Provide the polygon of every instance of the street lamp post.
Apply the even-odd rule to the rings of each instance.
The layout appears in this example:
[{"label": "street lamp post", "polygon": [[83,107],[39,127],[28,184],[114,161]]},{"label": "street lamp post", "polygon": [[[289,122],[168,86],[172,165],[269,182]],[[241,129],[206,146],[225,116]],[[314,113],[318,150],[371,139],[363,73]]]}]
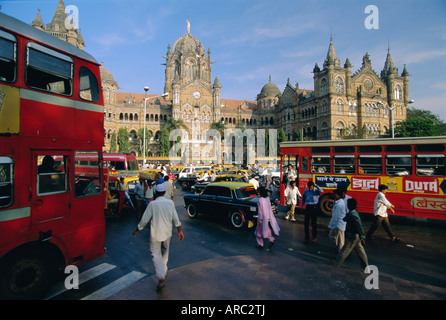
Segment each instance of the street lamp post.
[{"label": "street lamp post", "polygon": [[[384,108],[385,107],[390,110],[390,118],[392,134],[392,138],[394,138],[394,110],[396,109],[396,105],[395,107],[390,107],[389,105],[385,105],[380,101],[378,101],[377,104],[381,104]],[[414,103],[414,100],[411,100],[408,102],[409,104]],[[379,109],[379,107],[377,105],[375,108]]]},{"label": "street lamp post", "polygon": [[[394,138],[394,111],[396,107],[390,107],[389,105],[385,105],[380,101],[378,101],[377,104],[381,104],[384,108],[385,107],[390,110],[390,118],[391,126],[392,138]],[[377,107],[375,108],[380,108],[378,107]]]},{"label": "street lamp post", "polygon": [[[168,93],[164,93],[161,95],[159,95],[147,98],[145,96],[144,101],[144,113],[143,118],[144,116],[143,139],[143,167],[145,167],[146,161],[145,157],[146,153],[146,112],[147,100],[156,98],[160,97],[164,97],[168,95]],[[149,89],[149,88],[147,85],[145,88],[144,86],[144,91],[147,93]]]}]

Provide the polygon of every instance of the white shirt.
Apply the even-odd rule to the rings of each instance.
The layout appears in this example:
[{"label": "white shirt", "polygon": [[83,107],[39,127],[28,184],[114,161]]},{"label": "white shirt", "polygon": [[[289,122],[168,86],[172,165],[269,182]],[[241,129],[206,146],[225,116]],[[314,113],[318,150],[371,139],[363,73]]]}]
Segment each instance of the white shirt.
[{"label": "white shirt", "polygon": [[164,197],[159,197],[153,201],[149,203],[138,225],[138,229],[141,230],[151,221],[151,241],[157,242],[161,242],[171,238],[172,234],[172,224],[176,227],[181,226],[175,206],[173,201]]},{"label": "white shirt", "polygon": [[148,186],[147,190],[145,192],[145,197],[146,199],[150,199],[153,198],[154,194],[153,189],[154,191],[154,184],[152,187]]},{"label": "white shirt", "polygon": [[166,191],[164,197],[168,199],[172,199],[173,201],[174,191],[173,186],[171,182],[170,183],[170,179],[169,181],[165,181],[164,184]]},{"label": "white shirt", "polygon": [[287,187],[285,191],[285,196],[287,199],[287,205],[296,205],[297,203],[297,198],[298,196],[301,197],[301,195],[299,191],[297,186],[293,187],[295,188]]},{"label": "white shirt", "polygon": [[249,183],[255,186],[253,187],[257,190],[259,187],[259,183],[255,178],[251,178],[253,179],[249,180]]},{"label": "white shirt", "polygon": [[208,181],[209,177],[209,175],[206,171],[202,177],[197,179],[197,181]]},{"label": "white shirt", "polygon": [[296,170],[292,169],[290,170],[288,170],[287,175],[288,182],[296,180],[297,176]]},{"label": "white shirt", "polygon": [[374,206],[374,214],[382,217],[388,217],[387,210],[387,208],[391,208],[392,204],[387,200],[384,194],[385,193],[379,192],[375,199]]}]

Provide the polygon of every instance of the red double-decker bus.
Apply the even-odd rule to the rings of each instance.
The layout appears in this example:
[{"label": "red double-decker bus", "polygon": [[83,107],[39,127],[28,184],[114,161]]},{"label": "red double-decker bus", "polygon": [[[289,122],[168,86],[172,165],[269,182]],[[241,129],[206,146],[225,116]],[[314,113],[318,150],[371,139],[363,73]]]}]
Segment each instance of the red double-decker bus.
[{"label": "red double-decker bus", "polygon": [[[281,175],[282,183],[287,175],[287,168],[290,163],[298,173],[298,181],[297,185],[301,193],[307,188],[307,183],[311,180],[321,187],[324,191],[319,200],[319,207],[324,214],[331,215],[332,197],[333,190],[341,185],[347,187],[348,195],[356,199],[358,203],[358,212],[373,213],[374,201],[380,184],[387,185],[389,189],[386,196],[391,203],[395,205],[395,214],[404,216],[439,219],[446,219],[446,175],[445,171],[446,143],[446,136],[438,137],[367,139],[327,141],[284,142],[280,143],[281,162]],[[283,205],[285,184],[281,183],[280,192]]]},{"label": "red double-decker bus", "polygon": [[[0,296],[8,298],[26,298],[36,296],[48,288],[55,275],[67,265],[79,265],[104,254],[105,230],[104,210],[105,196],[102,163],[102,148],[104,140],[104,116],[99,64],[91,55],[69,44],[16,19],[0,13]],[[87,155],[95,166],[89,168],[88,175],[79,163]]]}]

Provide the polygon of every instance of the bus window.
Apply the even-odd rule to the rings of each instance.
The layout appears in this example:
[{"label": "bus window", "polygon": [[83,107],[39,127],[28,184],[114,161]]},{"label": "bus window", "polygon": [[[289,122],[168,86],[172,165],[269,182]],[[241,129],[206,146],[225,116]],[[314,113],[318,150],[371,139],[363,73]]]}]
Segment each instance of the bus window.
[{"label": "bus window", "polygon": [[412,146],[410,145],[389,145],[385,147],[385,151],[388,153],[408,153],[412,151]]},{"label": "bus window", "polygon": [[445,176],[445,159],[444,155],[416,155],[416,169],[417,175],[422,176]]},{"label": "bus window", "polygon": [[35,43],[28,43],[27,47],[26,80],[28,86],[34,88],[59,94],[66,95],[71,95],[72,91],[72,85],[73,71],[72,73],[73,60],[67,56]]},{"label": "bus window", "polygon": [[301,156],[301,168],[300,166],[301,170],[299,171],[304,172],[308,172],[308,158],[307,156],[303,156],[302,158]]},{"label": "bus window", "polygon": [[354,153],[355,151],[355,147],[353,146],[337,146],[339,147],[334,147],[334,152],[335,154],[340,153]]},{"label": "bus window", "polygon": [[334,173],[337,174],[355,174],[356,170],[355,169],[355,157],[352,155],[347,155],[343,156],[334,156],[334,162],[333,160],[334,168]]},{"label": "bus window", "polygon": [[38,171],[37,178],[37,195],[41,195],[52,194],[58,193],[65,192],[67,188],[66,177],[66,160],[64,156],[58,155],[39,155],[37,158]]},{"label": "bus window", "polygon": [[358,174],[373,175],[378,175],[382,174],[382,159],[381,155],[361,155],[358,159]]},{"label": "bus window", "polygon": [[386,157],[386,173],[387,175],[396,176],[407,176],[412,174],[412,159],[410,155],[389,155],[387,156]]},{"label": "bus window", "polygon": [[13,201],[13,161],[10,157],[6,157],[0,156],[0,207],[6,207],[11,205]]},{"label": "bus window", "polygon": [[130,159],[127,161],[128,167],[127,171],[128,170],[137,170],[139,169],[138,165],[137,160],[130,160]]},{"label": "bus window", "polygon": [[358,153],[362,154],[363,153],[378,153],[382,152],[382,148],[381,146],[373,145],[366,145],[364,146],[359,146],[358,149]]},{"label": "bus window", "polygon": [[79,94],[82,99],[95,102],[99,102],[99,94],[98,83],[96,78],[94,74],[87,68],[82,66],[79,70],[80,91]]},{"label": "bus window", "polygon": [[443,144],[423,144],[421,145],[415,145],[415,151],[418,152],[445,152],[445,145]]},{"label": "bus window", "polygon": [[13,82],[15,81],[16,59],[16,48],[17,42],[14,36],[1,30],[0,31],[0,81]]},{"label": "bus window", "polygon": [[99,194],[101,191],[101,185],[99,159],[99,153],[95,151],[90,152],[86,151],[77,151],[75,154],[75,177],[74,192],[77,197],[87,196]]},{"label": "bus window", "polygon": [[330,156],[326,156],[318,155],[320,156],[315,156],[311,157],[311,172],[314,173],[331,173],[330,166]]}]

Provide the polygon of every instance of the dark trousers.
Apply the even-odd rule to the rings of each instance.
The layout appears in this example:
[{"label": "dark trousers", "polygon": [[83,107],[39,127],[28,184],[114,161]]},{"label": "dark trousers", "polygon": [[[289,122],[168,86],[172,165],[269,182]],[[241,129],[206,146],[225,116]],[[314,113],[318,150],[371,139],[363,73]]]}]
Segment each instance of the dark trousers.
[{"label": "dark trousers", "polygon": [[349,256],[353,249],[355,250],[360,260],[360,266],[363,271],[368,265],[368,260],[367,255],[363,246],[360,239],[359,234],[347,234],[346,239],[346,243],[336,257],[336,261],[335,266],[340,267],[346,258]]},{"label": "dark trousers", "polygon": [[305,236],[305,240],[308,241],[309,239],[309,228],[310,222],[311,220],[312,234],[312,238],[315,239],[317,238],[317,220],[318,210],[316,205],[306,205],[305,213],[304,228]]},{"label": "dark trousers", "polygon": [[388,217],[384,217],[380,216],[376,215],[378,216],[375,216],[375,220],[373,224],[371,226],[367,233],[367,237],[372,237],[370,236],[374,233],[378,226],[382,224],[383,227],[386,232],[391,239],[395,236],[394,235],[391,229]]}]

